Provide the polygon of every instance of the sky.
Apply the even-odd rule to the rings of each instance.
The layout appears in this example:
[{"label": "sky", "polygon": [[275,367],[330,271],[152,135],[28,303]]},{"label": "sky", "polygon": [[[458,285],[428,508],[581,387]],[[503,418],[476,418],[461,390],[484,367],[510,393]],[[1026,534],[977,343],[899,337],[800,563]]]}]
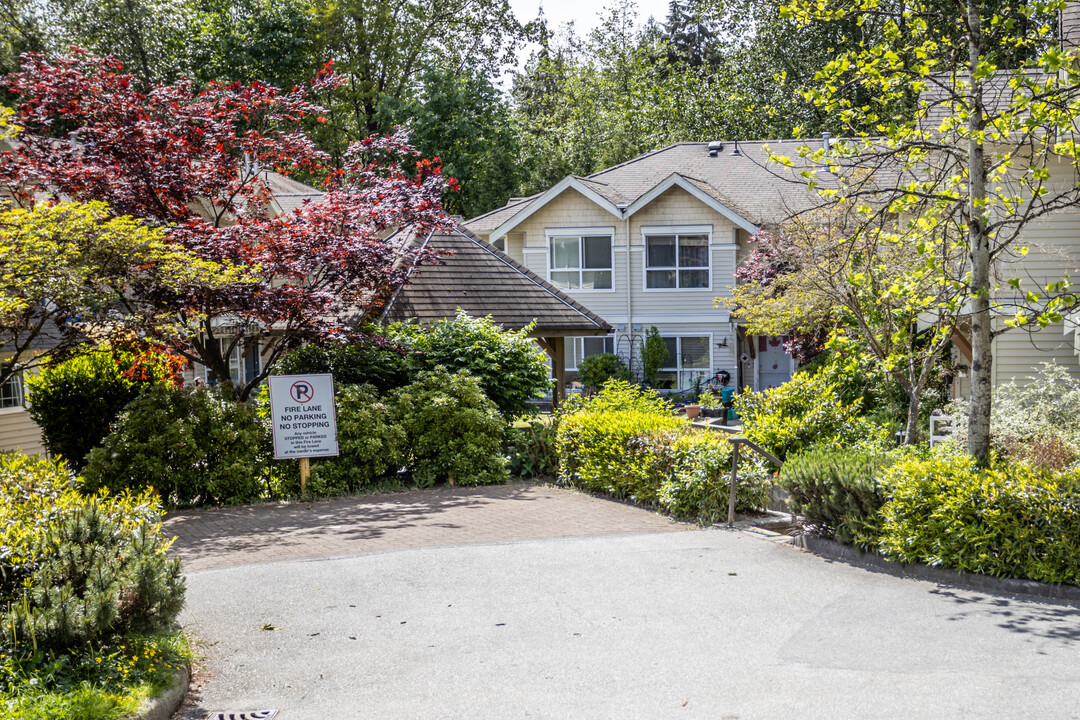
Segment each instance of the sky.
[{"label": "sky", "polygon": [[[510,0],[510,4],[519,21],[526,22],[536,19],[541,4],[551,29],[555,29],[573,19],[578,36],[584,36],[597,24],[597,20],[611,0],[542,0]],[[651,15],[660,23],[666,18],[668,8],[668,0],[637,0],[639,23],[644,23]]]}]

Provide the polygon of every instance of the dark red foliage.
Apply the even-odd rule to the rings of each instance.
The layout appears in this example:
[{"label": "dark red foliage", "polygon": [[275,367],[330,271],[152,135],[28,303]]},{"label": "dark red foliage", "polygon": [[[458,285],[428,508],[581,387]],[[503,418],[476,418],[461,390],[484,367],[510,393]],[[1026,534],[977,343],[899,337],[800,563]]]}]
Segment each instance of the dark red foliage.
[{"label": "dark red foliage", "polygon": [[[261,375],[278,355],[304,338],[340,335],[404,283],[409,266],[426,258],[404,254],[382,238],[391,227],[412,226],[422,233],[447,222],[439,199],[446,186],[438,160],[421,159],[404,132],[353,143],[342,169],[327,171],[328,158],[299,130],[305,117],[321,118],[322,108],[307,101],[307,92],[339,82],[328,65],[310,85],[285,92],[263,84],[212,84],[198,92],[187,82],[144,89],[113,60],[78,52],[51,61],[36,53],[23,56],[21,70],[7,79],[6,88],[18,96],[16,122],[24,128],[13,151],[0,157],[0,180],[24,205],[34,202],[33,188],[57,198],[106,201],[118,215],[131,215],[166,229],[169,238],[204,259],[260,269],[261,282],[214,290],[194,289],[179,295],[157,288],[133,288],[130,308],[139,316],[169,314],[190,329],[185,335],[169,337],[176,351],[228,378],[228,365],[212,335],[250,340],[273,339],[274,350]],[[277,212],[267,180],[268,169],[284,174],[328,174],[323,198],[287,213]],[[161,325],[155,321],[144,328],[152,335]],[[239,390],[245,398],[255,382]]]}]

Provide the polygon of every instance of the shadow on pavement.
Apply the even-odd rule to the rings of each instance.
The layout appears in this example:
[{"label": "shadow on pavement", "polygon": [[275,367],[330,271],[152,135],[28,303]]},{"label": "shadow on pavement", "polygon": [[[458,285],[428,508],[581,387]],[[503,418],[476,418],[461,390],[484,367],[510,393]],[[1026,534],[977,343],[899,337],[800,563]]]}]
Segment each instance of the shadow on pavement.
[{"label": "shadow on pavement", "polygon": [[213,508],[178,512],[169,515],[164,522],[164,534],[178,536],[171,551],[189,562],[212,556],[265,549],[269,546],[287,547],[311,542],[321,536],[331,536],[337,541],[371,541],[398,530],[420,526],[452,530],[461,528],[461,524],[437,521],[439,515],[455,509],[479,508],[491,502],[531,502],[537,498],[536,494],[527,492],[536,485],[516,483],[511,485],[476,488],[444,487],[307,503],[250,505],[232,508]]},{"label": "shadow on pavement", "polygon": [[965,608],[947,619],[955,621],[977,614],[995,617],[999,627],[1009,631],[1070,644],[1080,642],[1080,608],[1069,604],[1025,598],[1021,601],[1009,596],[962,590],[946,587],[932,589],[930,593],[946,598]]}]

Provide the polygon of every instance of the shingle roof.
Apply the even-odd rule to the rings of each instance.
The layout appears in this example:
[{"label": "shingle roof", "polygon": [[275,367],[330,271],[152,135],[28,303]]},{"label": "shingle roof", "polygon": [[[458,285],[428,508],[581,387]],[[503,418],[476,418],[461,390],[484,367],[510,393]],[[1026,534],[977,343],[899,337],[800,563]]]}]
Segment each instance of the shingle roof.
[{"label": "shingle roof", "polygon": [[[427,240],[427,246],[441,253],[453,253],[443,265],[425,265],[415,270],[408,283],[389,303],[383,318],[388,322],[416,320],[423,324],[454,317],[459,309],[478,317],[491,316],[493,321],[507,329],[520,329],[535,321],[534,336],[605,335],[613,329],[601,318],[508,256],[476,236],[459,228],[434,233]],[[399,231],[398,236],[407,235],[414,247],[423,241],[408,231]]]},{"label": "shingle roof", "polygon": [[[1031,91],[1026,88],[1026,84],[1044,84],[1052,77],[1046,73],[1031,70],[1025,71],[1002,70],[985,79],[983,86],[984,113],[988,116],[992,117],[1006,110],[1013,101],[1014,95],[1021,93],[1031,96]],[[946,74],[934,76],[919,100],[927,105],[927,113],[921,124],[927,130],[937,130],[945,119],[956,113],[950,106],[953,95],[952,88],[962,88],[968,84],[970,75],[964,73],[954,77]],[[1019,87],[1013,88],[1014,81]]]},{"label": "shingle roof", "polygon": [[266,172],[262,175],[267,186],[272,193],[275,200],[284,213],[288,213],[300,207],[307,201],[316,202],[322,198],[325,193],[315,188],[275,172]]},{"label": "shingle roof", "polygon": [[[818,198],[807,189],[806,180],[799,176],[799,169],[789,169],[768,161],[768,154],[762,148],[767,144],[776,154],[789,155],[798,164],[797,149],[808,142],[801,140],[738,142],[739,156],[731,155],[736,143],[726,141],[716,157],[709,157],[708,143],[700,142],[675,144],[649,153],[578,180],[615,204],[632,203],[673,174],[678,174],[755,225],[779,224],[790,215],[814,206]],[[539,196],[534,196],[469,220],[466,225],[473,232],[490,233],[524,209]]]}]

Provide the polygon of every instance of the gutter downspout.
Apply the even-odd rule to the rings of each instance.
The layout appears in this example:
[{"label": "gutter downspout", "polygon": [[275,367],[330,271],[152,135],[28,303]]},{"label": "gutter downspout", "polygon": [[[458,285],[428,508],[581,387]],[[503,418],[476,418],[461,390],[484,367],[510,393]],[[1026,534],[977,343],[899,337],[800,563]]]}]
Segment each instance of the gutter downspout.
[{"label": "gutter downspout", "polygon": [[628,366],[632,376],[633,360],[633,353],[634,349],[632,340],[633,336],[633,315],[632,292],[631,269],[631,255],[630,216],[625,216],[626,256],[626,288],[627,318],[626,333],[631,340],[628,344],[629,348]]}]

